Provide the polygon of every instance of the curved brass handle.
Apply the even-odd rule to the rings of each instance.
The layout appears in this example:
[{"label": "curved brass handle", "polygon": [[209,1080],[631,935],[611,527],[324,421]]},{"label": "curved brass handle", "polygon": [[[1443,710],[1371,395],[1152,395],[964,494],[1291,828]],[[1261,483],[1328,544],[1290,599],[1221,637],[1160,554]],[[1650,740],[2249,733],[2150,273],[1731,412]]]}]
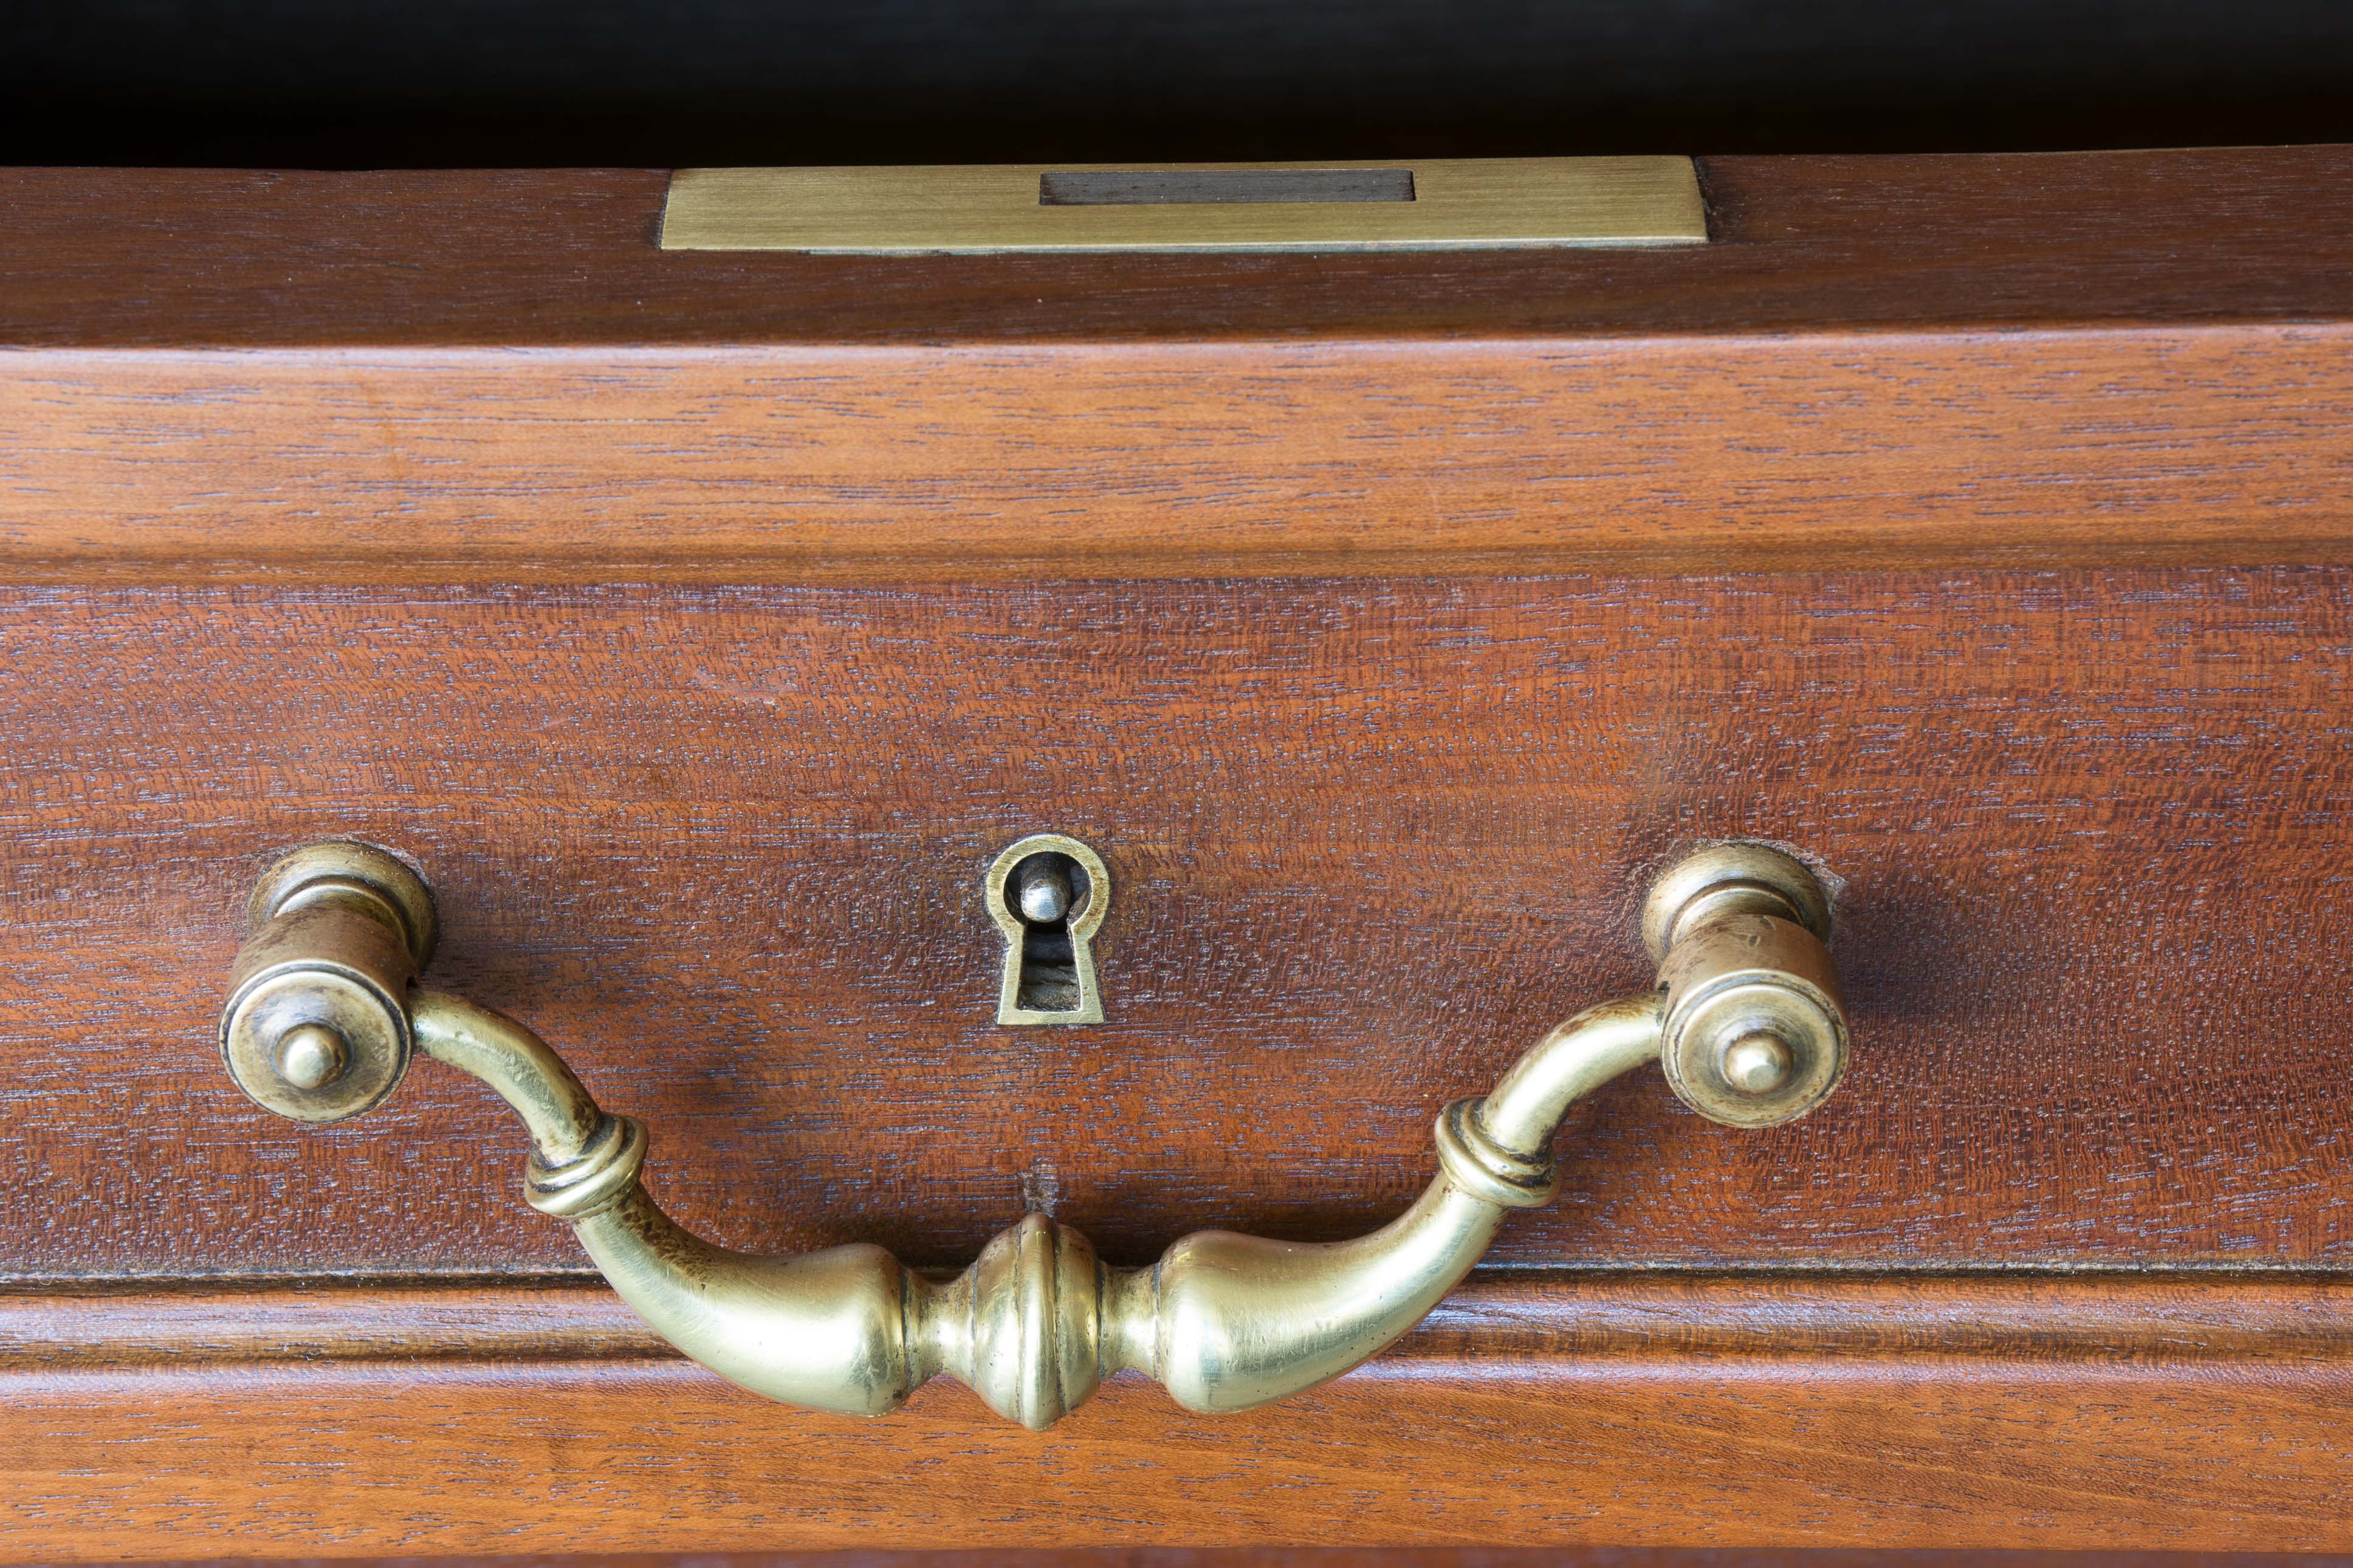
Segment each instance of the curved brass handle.
[{"label": "curved brass handle", "polygon": [[1455,1101],[1436,1122],[1439,1174],[1409,1212],[1368,1237],[1309,1246],[1209,1231],[1185,1237],[1146,1268],[1106,1268],[1079,1233],[1034,1214],[997,1237],[953,1283],[936,1285],[870,1244],[775,1258],[716,1248],[679,1228],[640,1185],[647,1136],[637,1121],[606,1115],[556,1054],[527,1028],[481,1006],[412,985],[435,934],[429,893],[406,864],[364,844],[330,843],[301,848],[269,869],[256,890],[222,1025],[223,1055],[236,1081],[264,1108],[300,1121],[335,1121],[378,1105],[397,1086],[414,1048],[484,1080],[519,1113],[533,1139],[525,1194],[534,1208],[567,1220],[616,1290],[670,1342],[722,1375],[767,1396],[835,1412],[881,1415],[943,1371],[969,1384],[997,1412],[1041,1430],[1123,1369],[1155,1376],[1185,1407],[1206,1412],[1244,1409],[1324,1383],[1372,1356],[1415,1325],[1480,1258],[1507,1210],[1546,1203],[1557,1190],[1550,1138],[1571,1103],[1610,1078],[1657,1057],[1675,1091],[1702,1114],[1733,1126],[1765,1126],[1802,1116],[1830,1092],[1844,1070],[1849,1041],[1826,938],[1830,907],[1820,882],[1796,859],[1763,845],[1720,844],[1683,860],[1652,887],[1643,932],[1661,965],[1658,989],[1588,1009],[1540,1039],[1484,1099]]}]

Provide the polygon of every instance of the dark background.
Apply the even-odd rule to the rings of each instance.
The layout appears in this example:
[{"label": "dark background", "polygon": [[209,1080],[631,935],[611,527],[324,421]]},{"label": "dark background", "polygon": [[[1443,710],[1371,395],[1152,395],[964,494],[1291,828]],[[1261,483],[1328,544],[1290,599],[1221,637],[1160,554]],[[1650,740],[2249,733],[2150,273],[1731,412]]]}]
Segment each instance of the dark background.
[{"label": "dark background", "polygon": [[1970,4],[1874,0],[215,0],[0,4],[0,163],[217,163],[323,166],[919,162],[1522,154],[1628,150],[1668,152],[1988,150],[2353,140],[2353,0],[1977,0]]}]

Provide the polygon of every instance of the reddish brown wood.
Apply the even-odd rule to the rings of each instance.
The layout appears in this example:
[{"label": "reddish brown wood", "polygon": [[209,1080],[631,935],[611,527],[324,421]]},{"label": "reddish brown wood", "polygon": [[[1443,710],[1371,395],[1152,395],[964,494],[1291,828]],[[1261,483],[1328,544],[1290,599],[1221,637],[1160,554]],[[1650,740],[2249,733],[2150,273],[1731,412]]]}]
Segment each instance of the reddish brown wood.
[{"label": "reddish brown wood", "polygon": [[[2353,1558],[2338,1553],[2155,1551],[2027,1552],[2010,1550],[1766,1548],[1406,1546],[1325,1547],[1103,1547],[724,1552],[533,1554],[527,1557],[340,1558],[353,1568],[416,1568],[422,1561],[437,1568],[2344,1568]],[[206,1559],[216,1563],[274,1561]]]},{"label": "reddish brown wood", "polygon": [[816,1415],[758,1401],[682,1364],[440,1368],[388,1364],[32,1375],[7,1380],[0,1510],[11,1549],[55,1562],[139,1555],[499,1552],[992,1546],[1553,1543],[1990,1548],[2340,1549],[2353,1543],[2343,1492],[2353,1473],[2352,1382],[2342,1361],[2266,1367],[2071,1365],[2060,1371],[1992,1362],[1799,1358],[1449,1370],[1395,1363],[1249,1415],[1202,1418],[1173,1411],[1157,1390],[1123,1379],[1050,1434],[1032,1435],[990,1415],[964,1390],[935,1386],[884,1421]]},{"label": "reddish brown wood", "polygon": [[125,579],[906,581],[974,576],[1764,568],[1895,564],[2344,562],[2353,529],[2338,473],[2353,459],[2345,326],[2353,306],[2353,218],[2320,195],[2353,177],[2353,149],[2314,148],[2031,157],[1709,160],[1716,242],[1689,250],[1266,258],[828,258],[657,251],[659,173],[298,174],[7,171],[11,243],[0,258],[0,343],[39,352],[0,356],[0,574],[19,581]]},{"label": "reddish brown wood", "polygon": [[659,252],[653,237],[668,176],[661,171],[295,172],[23,169],[0,172],[9,241],[0,251],[0,342],[12,346],[191,347],[1009,342],[1684,334],[2120,321],[2306,321],[2353,312],[2353,215],[2335,196],[2353,176],[2353,148],[2308,147],[2042,155],[1702,159],[1715,243],[1703,249],[1294,256],[851,258]]},{"label": "reddish brown wood", "polygon": [[2353,560],[2353,498],[2330,478],[2353,469],[2353,328],[2328,326],[1783,339],[918,349],[770,348],[130,354],[80,351],[0,355],[2,580],[121,580],[898,582],[1075,576],[1833,568],[1860,565],[2337,563]]},{"label": "reddish brown wood", "polygon": [[[910,1551],[660,1554],[656,1553],[534,1555],[528,1558],[434,1558],[433,1568],[2343,1568],[2352,1558],[2332,1553],[2159,1552],[2097,1552],[1990,1551],[1591,1547],[1095,1547],[998,1550],[970,1547]],[[341,1559],[344,1563],[410,1568],[417,1559]]]},{"label": "reddish brown wood", "polygon": [[[1399,1210],[1431,1172],[1430,1122],[1570,1011],[1649,983],[1633,919],[1642,879],[1689,840],[1750,834],[1799,844],[1848,880],[1837,943],[1859,1041],[1847,1089],[1812,1119],[1764,1134],[1702,1124],[1646,1073],[1611,1087],[1572,1123],[1558,1205],[1514,1218],[1494,1255],[1504,1264],[2347,1266],[2353,1018],[2345,738],[2353,672],[2353,572],[2314,570],[1105,584],[956,591],[687,590],[21,592],[0,603],[1,823],[0,1144],[13,1187],[0,1215],[0,1268],[22,1276],[579,1269],[571,1237],[517,1201],[521,1136],[479,1087],[423,1062],[393,1106],[323,1134],[252,1110],[220,1071],[212,1037],[245,892],[269,856],[306,837],[360,833],[415,854],[440,888],[446,935],[432,977],[542,1026],[609,1106],[650,1122],[653,1188],[688,1221],[729,1244],[776,1250],[866,1237],[924,1264],[961,1265],[1027,1205],[1045,1205],[1128,1263],[1204,1225],[1313,1238],[1350,1234]],[[1112,1021],[1082,1030],[1003,1030],[992,1022],[999,942],[975,889],[997,847],[1046,826],[1082,834],[1109,856],[1119,889],[1100,951]]]},{"label": "reddish brown wood", "polygon": [[[1180,1545],[1702,1541],[1719,1546],[2308,1548],[2353,1544],[2338,1496],[2353,1467],[2343,1408],[2353,1336],[2353,1285],[2249,1277],[1684,1277],[1634,1274],[1480,1280],[1379,1363],[1297,1403],[1240,1417],[1187,1416],[1149,1386],[1124,1381],[1042,1438],[1004,1426],[957,1388],[932,1388],[895,1417],[871,1424],[797,1414],[740,1394],[676,1359],[599,1289],[352,1284],[0,1298],[0,1541],[44,1560],[153,1555],[646,1550],[1145,1543]],[[1535,1568],[1526,1556],[1401,1557],[1392,1568]],[[1761,1568],[1756,1561],[1656,1561],[1647,1554],[1586,1568]],[[1320,1568],[1316,1557],[1292,1552],[1223,1560],[1226,1568]],[[1097,1568],[1192,1568],[1174,1556],[1098,1562]]]},{"label": "reddish brown wood", "polygon": [[[2307,1366],[2353,1358],[2353,1280],[2311,1272],[1991,1272],[1977,1274],[1516,1270],[1476,1273],[1384,1357],[1413,1368],[1520,1370],[1641,1360],[1960,1358],[2049,1367],[2190,1363],[2221,1367]],[[74,1371],[327,1362],[635,1363],[681,1359],[601,1282],[315,1279],[297,1281],[148,1281],[0,1289],[0,1377]]]},{"label": "reddish brown wood", "polygon": [[[872,1426],[788,1417],[688,1371],[603,1288],[365,1282],[0,1294],[0,1452],[28,1456],[14,1472],[0,1458],[0,1541],[45,1554],[593,1549],[596,1530],[639,1545],[770,1547],[992,1540],[1001,1551],[1056,1541],[1704,1540],[1727,1543],[1864,1539],[1888,1527],[1911,1542],[1988,1542],[2005,1520],[2060,1544],[2288,1543],[2352,1541],[2340,1518],[2318,1529],[2295,1486],[2337,1487],[2348,1466],[2337,1395],[2353,1352],[2353,1286],[2343,1279],[2225,1275],[1728,1276],[1643,1273],[1484,1276],[1456,1294],[1379,1363],[1309,1403],[1233,1422],[1185,1416],[1142,1385],[1114,1389],[1120,1415],[1068,1424],[1042,1443],[997,1440],[969,1397],[946,1388]],[[1431,1568],[1863,1568],[1838,1558],[1561,1558],[1458,1548],[1346,1562]],[[2190,1458],[2183,1504],[2221,1510],[2195,1526],[2139,1489],[2096,1520],[2099,1493],[2133,1477],[2159,1432],[2182,1435]],[[1071,1555],[1059,1568],[1345,1568],[1305,1548],[1207,1556]],[[1602,1473],[1563,1485],[1561,1473],[1594,1446],[1623,1450]],[[837,1463],[861,1479],[812,1509],[807,1499]],[[1755,1424],[1778,1416],[1788,1431],[1744,1461]],[[1788,1433],[1802,1434],[1816,1475],[1798,1483]],[[1155,1417],[1178,1431],[1173,1458],[1154,1453]],[[395,1517],[364,1502],[396,1483],[405,1500]],[[981,1568],[969,1560],[864,1564],[864,1568]],[[1926,1560],[1907,1568],[2063,1568]],[[1863,1426],[1871,1399],[1898,1411],[1892,1425]],[[1637,1486],[1619,1473],[1642,1464],[1673,1473]],[[728,1458],[726,1432],[766,1459]],[[681,1495],[711,1511],[679,1515]]]},{"label": "reddish brown wood", "polygon": [[[0,1556],[1507,1542],[2059,1549],[2348,1547],[2349,1168],[2353,663],[2353,151],[2298,150],[1991,160],[1710,160],[1717,243],[1691,253],[938,260],[662,256],[649,243],[659,174],[15,174],[0,268],[1,1169]],[[1632,921],[1643,879],[1693,841],[1750,835],[1799,844],[1837,874],[1856,1069],[1814,1119],[1762,1135],[1704,1127],[1642,1074],[1572,1119],[1560,1204],[1514,1219],[1484,1273],[1394,1356],[1293,1406],[1213,1423],[1127,1384],[1039,1439],[936,1387],[898,1420],[864,1426],[762,1405],[681,1364],[584,1279],[574,1244],[515,1197],[522,1140],[481,1091],[424,1063],[397,1102],[353,1128],[305,1132],[247,1107],[217,1067],[211,1034],[245,889],[273,852],[336,833],[414,853],[441,889],[446,983],[543,1027],[612,1108],[652,1123],[656,1191],[719,1241],[776,1251],[860,1237],[953,1267],[1027,1207],[1049,1208],[1129,1263],[1207,1224],[1325,1238],[1394,1214],[1430,1173],[1429,1121],[1572,1008],[1648,983]],[[999,1030],[980,871],[1003,843],[1043,826],[1088,837],[1114,868],[1102,1029]]]},{"label": "reddish brown wood", "polygon": [[[993,1550],[986,1548],[802,1552],[567,1554],[492,1558],[434,1558],[433,1568],[2344,1568],[2353,1558],[2329,1553],[1987,1551],[1597,1547],[1113,1547]],[[341,1559],[347,1563],[415,1564],[416,1559]]]},{"label": "reddish brown wood", "polygon": [[[1594,1547],[1113,1547],[993,1550],[969,1547],[914,1551],[715,1553],[536,1554],[528,1558],[433,1558],[433,1568],[2340,1568],[2352,1560],[2339,1554],[2247,1552],[2096,1552],[1987,1551]],[[341,1559],[344,1563],[409,1567],[417,1559]]]}]

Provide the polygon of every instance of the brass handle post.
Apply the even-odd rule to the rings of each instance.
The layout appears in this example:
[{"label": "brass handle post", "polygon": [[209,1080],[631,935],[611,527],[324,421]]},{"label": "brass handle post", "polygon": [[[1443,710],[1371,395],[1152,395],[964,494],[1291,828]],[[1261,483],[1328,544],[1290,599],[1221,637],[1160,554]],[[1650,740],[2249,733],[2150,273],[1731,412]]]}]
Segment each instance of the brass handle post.
[{"label": "brass handle post", "polygon": [[1326,1382],[1377,1353],[1416,1324],[1479,1260],[1508,1211],[1547,1203],[1558,1187],[1552,1137],[1572,1103],[1616,1076],[1657,1058],[1672,1089],[1703,1116],[1737,1128],[1778,1124],[1805,1114],[1831,1092],[1845,1069],[1849,1037],[1827,941],[1831,909],[1821,882],[1796,858],[1762,844],[1718,844],[1685,858],[1655,883],[1644,910],[1644,936],[1660,964],[1658,988],[1589,1008],[1548,1033],[1508,1070],[1490,1095],[1450,1104],[1436,1121],[1437,1176],[1406,1214],[1357,1240],[1312,1246],[1212,1231],[1183,1237],[1147,1268],[1106,1267],[1080,1233],[1035,1213],[995,1238],[957,1279],[940,1285],[864,1243],[783,1258],[738,1253],[697,1239],[663,1214],[641,1184],[648,1138],[638,1121],[606,1114],[554,1050],[522,1025],[462,999],[415,986],[434,942],[433,900],[418,876],[392,855],[362,844],[307,846],[272,867],[255,891],[220,1033],[227,1069],[252,1100],[284,1117],[324,1123],[365,1112],[392,1094],[416,1052],[477,1077],[509,1102],[531,1136],[524,1192],[533,1207],[567,1221],[617,1293],[679,1349],[724,1377],[769,1397],[829,1411],[879,1415],[943,1372],[969,1385],[997,1413],[1040,1430],[1082,1403],[1106,1376],[1128,1369],[1155,1377],[1188,1410],[1243,1410]]}]

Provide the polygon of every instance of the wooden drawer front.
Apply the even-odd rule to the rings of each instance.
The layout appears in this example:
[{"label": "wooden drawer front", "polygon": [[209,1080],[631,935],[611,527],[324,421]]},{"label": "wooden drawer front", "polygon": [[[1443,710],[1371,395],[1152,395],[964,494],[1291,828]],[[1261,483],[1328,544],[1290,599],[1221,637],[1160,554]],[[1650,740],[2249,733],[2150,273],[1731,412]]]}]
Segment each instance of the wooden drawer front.
[{"label": "wooden drawer front", "polygon": [[[1026,1206],[1045,1206],[1128,1262],[1206,1223],[1307,1239],[1352,1234],[1402,1207],[1430,1172],[1429,1123],[1568,1011],[1648,983],[1632,921],[1640,886],[1680,845],[1721,835],[1788,840],[1845,879],[1837,941],[1859,1043],[1849,1087],[1810,1120],[1765,1134],[1712,1129],[1644,1073],[1610,1088],[1571,1127],[1563,1200],[1509,1226],[1492,1258],[1505,1265],[2018,1266],[2353,1263],[2346,1165],[2352,794],[2353,572],[2317,568],[1643,579],[1169,582],[976,589],[121,590],[14,594],[0,608],[5,847],[0,1141],[25,1186],[0,1217],[0,1270],[11,1276],[578,1270],[570,1235],[512,1201],[520,1152],[498,1107],[454,1075],[417,1073],[386,1112],[321,1137],[249,1108],[217,1068],[212,1032],[245,890],[267,857],[307,837],[359,834],[412,853],[436,878],[446,927],[436,977],[527,1018],[561,1045],[607,1103],[654,1128],[653,1187],[691,1226],[755,1250],[873,1238],[920,1262],[959,1263]],[[1110,1021],[1092,1029],[1003,1029],[993,1021],[999,938],[976,897],[990,856],[1039,827],[1082,834],[1109,858],[1118,887],[1100,950]]]},{"label": "wooden drawer front", "polygon": [[[0,1556],[73,1561],[259,1555],[1363,1545],[2353,1549],[2353,257],[2352,148],[2021,157],[1698,160],[1710,240],[1660,251],[965,258],[660,252],[661,172],[0,174]],[[389,845],[432,876],[444,930],[429,980],[543,1029],[611,1110],[651,1127],[650,1190],[694,1231],[763,1254],[874,1240],[917,1268],[957,1268],[1024,1213],[1049,1212],[1127,1266],[1207,1226],[1303,1241],[1356,1236],[1399,1213],[1433,1171],[1432,1121],[1572,1011],[1651,984],[1636,906],[1653,875],[1711,838],[1778,840],[1833,879],[1853,1068],[1810,1118],[1745,1133],[1703,1122],[1642,1069],[1570,1114],[1555,1205],[1525,1211],[1428,1321],[1352,1373],[1244,1414],[1202,1417],[1125,1371],[1040,1434],[942,1377],[877,1423],[764,1402],[683,1360],[517,1192],[526,1140],[480,1087],[431,1064],[364,1121],[306,1131],[251,1107],[222,1070],[215,1034],[248,890],[281,850],[330,835]],[[1098,1027],[999,1026],[1000,942],[979,889],[996,855],[1040,829],[1079,836],[1109,862]],[[1083,1272],[1056,1261],[1014,1291],[1084,1326]],[[896,1274],[871,1321],[970,1324]]]}]

